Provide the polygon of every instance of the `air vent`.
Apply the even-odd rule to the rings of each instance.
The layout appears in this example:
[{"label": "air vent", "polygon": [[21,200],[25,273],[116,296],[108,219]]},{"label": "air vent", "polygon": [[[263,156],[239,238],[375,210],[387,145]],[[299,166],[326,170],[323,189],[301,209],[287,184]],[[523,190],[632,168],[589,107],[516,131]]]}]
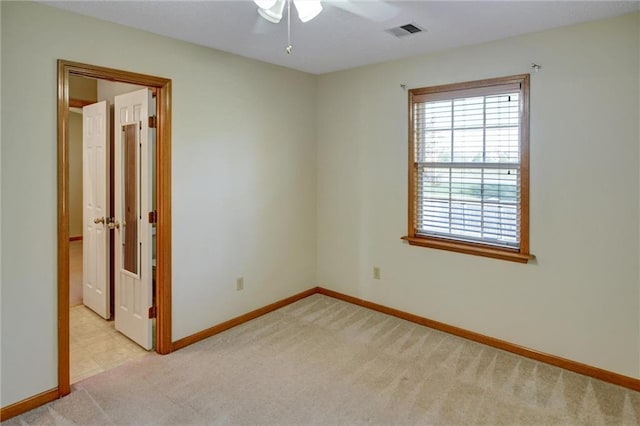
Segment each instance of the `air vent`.
[{"label": "air vent", "polygon": [[404,25],[385,30],[391,34],[399,38],[403,37],[417,34],[424,31],[424,29],[413,23],[409,23]]}]

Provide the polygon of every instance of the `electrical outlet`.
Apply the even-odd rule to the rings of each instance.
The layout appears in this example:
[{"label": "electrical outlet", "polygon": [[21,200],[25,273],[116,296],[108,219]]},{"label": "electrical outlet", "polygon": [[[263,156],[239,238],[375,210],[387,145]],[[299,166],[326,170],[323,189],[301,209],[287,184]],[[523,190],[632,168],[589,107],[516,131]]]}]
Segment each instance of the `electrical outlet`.
[{"label": "electrical outlet", "polygon": [[376,266],[376,267],[373,268],[373,278],[379,280],[381,277],[381,273],[380,268]]},{"label": "electrical outlet", "polygon": [[244,281],[243,277],[238,277],[236,280],[236,290],[239,291],[243,290],[244,286]]}]

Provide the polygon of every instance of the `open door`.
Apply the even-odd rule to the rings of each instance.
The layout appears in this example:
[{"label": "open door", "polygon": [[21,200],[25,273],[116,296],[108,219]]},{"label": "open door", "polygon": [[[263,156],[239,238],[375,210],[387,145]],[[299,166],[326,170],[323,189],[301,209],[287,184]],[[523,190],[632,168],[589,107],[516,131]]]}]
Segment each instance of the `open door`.
[{"label": "open door", "polygon": [[152,322],[150,310],[153,304],[152,258],[152,226],[149,222],[149,214],[152,210],[151,149],[153,137],[149,127],[149,109],[153,102],[151,92],[148,88],[115,97],[114,119],[115,123],[114,138],[114,220],[109,226],[116,229],[114,233],[115,245],[115,328],[149,351],[153,345]]},{"label": "open door", "polygon": [[109,245],[109,233],[107,227],[109,211],[109,139],[108,106],[106,100],[83,107],[83,304],[90,308],[105,319],[109,319],[110,315],[109,269],[108,265]]}]

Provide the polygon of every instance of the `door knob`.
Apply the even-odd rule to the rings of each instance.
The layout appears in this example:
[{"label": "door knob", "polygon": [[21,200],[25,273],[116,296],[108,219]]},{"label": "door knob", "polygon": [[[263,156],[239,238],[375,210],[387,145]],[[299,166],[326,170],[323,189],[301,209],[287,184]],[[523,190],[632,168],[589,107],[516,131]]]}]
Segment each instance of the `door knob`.
[{"label": "door knob", "polygon": [[112,221],[111,219],[107,225],[109,229],[119,229],[120,227],[120,226],[119,222],[112,219]]},{"label": "door knob", "polygon": [[101,218],[96,218],[93,220],[94,224],[98,224],[100,223],[104,224],[105,222],[105,218],[103,217],[99,217]]}]

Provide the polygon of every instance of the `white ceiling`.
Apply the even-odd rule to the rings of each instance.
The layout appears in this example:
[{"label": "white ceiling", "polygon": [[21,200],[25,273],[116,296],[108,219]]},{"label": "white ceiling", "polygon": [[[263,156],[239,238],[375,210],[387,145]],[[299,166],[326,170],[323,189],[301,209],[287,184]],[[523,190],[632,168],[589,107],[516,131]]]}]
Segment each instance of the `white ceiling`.
[{"label": "white ceiling", "polygon": [[[232,53],[311,73],[318,74],[499,39],[521,34],[640,11],[640,1],[437,1],[323,0],[324,10],[318,17],[304,24],[299,21],[292,7],[292,19],[291,28],[293,51],[289,56],[285,51],[287,40],[286,18],[278,24],[269,23],[258,16],[256,7],[252,0],[228,1],[52,1],[44,3],[63,9]],[[385,29],[413,22],[426,29],[423,33],[400,39],[386,32]]]}]

